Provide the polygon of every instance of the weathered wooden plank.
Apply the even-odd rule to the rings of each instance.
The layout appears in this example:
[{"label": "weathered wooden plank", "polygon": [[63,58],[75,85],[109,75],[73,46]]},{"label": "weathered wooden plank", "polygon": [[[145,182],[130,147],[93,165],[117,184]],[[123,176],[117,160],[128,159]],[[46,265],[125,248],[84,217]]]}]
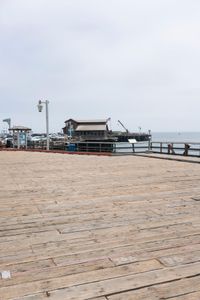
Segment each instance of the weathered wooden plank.
[{"label": "weathered wooden plank", "polygon": [[[56,277],[52,279],[35,281],[31,282],[14,285],[0,288],[0,294],[6,300],[10,297],[21,297],[24,295],[33,294],[34,291],[41,292],[52,290],[57,288],[61,289],[67,287],[73,286],[78,284],[80,285],[88,283],[95,281],[103,280],[107,280],[116,277],[128,276],[129,274],[133,274],[152,270],[156,270],[162,268],[159,262],[155,260],[150,260],[152,261],[148,261],[127,265],[129,266],[121,266],[113,268],[114,267],[104,269],[100,269],[95,271],[81,273],[79,274],[64,276],[64,275]],[[100,295],[94,295],[90,297],[102,296]],[[48,273],[48,269],[46,272]]]},{"label": "weathered wooden plank", "polygon": [[195,293],[191,293],[184,295],[172,298],[174,299],[172,300],[199,300],[200,298],[200,292],[193,292]]},{"label": "weathered wooden plank", "polygon": [[195,262],[200,261],[200,251],[196,251],[192,250],[191,248],[192,251],[188,252],[190,253],[181,253],[164,257],[159,258],[159,261],[166,266],[174,266],[182,264],[186,264]]},{"label": "weathered wooden plank", "polygon": [[[75,285],[71,282],[68,287],[64,288],[60,288],[55,291],[52,285],[56,283],[54,282],[50,287],[49,282],[42,285],[43,289],[47,289],[50,296],[52,300],[62,299],[79,300],[83,300],[103,296],[108,296],[110,295],[144,287],[158,284],[166,282],[173,281],[184,278],[186,276],[196,276],[199,272],[200,263],[190,265],[182,266],[175,268],[164,269],[141,273],[134,275],[121,276],[116,278],[106,279],[100,280],[100,278],[96,278],[93,282]],[[0,289],[0,291],[6,300],[9,299],[9,290],[4,289]],[[45,299],[44,293],[41,293],[39,298],[37,294],[35,299],[44,299]],[[17,295],[23,291],[14,291],[18,293],[16,293],[15,297],[20,297],[20,295]],[[29,291],[24,289],[24,294],[28,295]],[[32,295],[27,299],[27,300],[32,299]],[[64,284],[67,284],[66,280]],[[22,287],[25,289],[25,286]]]},{"label": "weathered wooden plank", "polygon": [[10,280],[4,281],[0,281],[0,287],[13,286],[24,283],[55,278],[74,274],[81,273],[113,267],[115,265],[108,259],[101,260],[91,261],[80,264],[77,264],[60,267],[55,266],[53,260],[43,261],[34,262],[20,265],[12,265],[8,267],[11,272],[12,276]]},{"label": "weathered wooden plank", "polygon": [[89,300],[108,300],[104,297],[98,297],[96,298],[96,297]]},{"label": "weathered wooden plank", "polygon": [[[16,264],[2,265],[1,263],[1,269],[8,269],[10,270],[12,275],[12,280],[14,276],[15,278],[15,273],[16,275],[20,274],[24,274],[27,272],[36,272],[36,270],[44,269],[56,266],[52,259],[47,259],[45,260],[34,260],[34,261],[17,264],[15,263]],[[1,281],[0,280],[0,285],[5,284]],[[7,284],[8,282],[5,283]]]},{"label": "weathered wooden plank", "polygon": [[[148,259],[148,257],[156,257],[157,250],[162,250],[184,246],[191,244],[196,244],[200,243],[200,235],[193,235],[175,239],[167,240],[154,241],[146,243],[137,243],[133,245],[127,246],[119,245],[119,247],[113,248],[103,249],[94,251],[90,251],[82,252],[81,249],[78,253],[63,255],[65,251],[63,249],[46,252],[42,253],[39,255],[35,255],[32,253],[25,252],[23,253],[20,252],[13,255],[0,257],[0,263],[5,265],[11,263],[18,263],[29,262],[35,260],[49,259],[53,257],[56,264],[68,264],[72,264],[85,262],[89,260],[99,259],[103,259],[109,256],[116,263],[115,259],[118,257],[134,257],[134,261],[141,260],[140,258],[144,259]],[[160,252],[160,256],[166,255],[163,253]],[[170,254],[169,250],[167,253]],[[147,258],[145,253],[147,253]],[[121,262],[118,263],[121,264]]]},{"label": "weathered wooden plank", "polygon": [[[194,243],[188,244],[181,246],[177,246],[169,248],[157,249],[153,249],[149,251],[145,251],[141,249],[141,251],[128,251],[121,254],[122,253],[115,254],[110,256],[110,258],[114,263],[116,265],[121,265],[131,263],[140,260],[150,259],[157,258],[160,262],[163,256],[164,257],[173,256],[179,255],[177,256],[182,255],[187,257],[188,253],[195,251],[199,252],[200,248],[200,244],[199,243],[193,244]],[[63,258],[58,258],[61,259]]]},{"label": "weathered wooden plank", "polygon": [[[188,245],[189,243],[196,244],[200,243],[200,236],[195,235],[191,236],[169,240],[154,241],[147,243],[141,243],[133,245],[127,246],[121,246],[114,248],[104,249],[93,251],[81,252],[70,255],[63,256],[59,255],[56,258],[56,252],[54,252],[54,260],[56,264],[62,263],[64,261],[70,263],[77,263],[81,261],[92,259],[97,259],[106,257],[110,257],[115,264],[116,258],[121,257],[132,257],[134,262],[143,259],[148,259],[148,257],[153,257],[153,258],[157,257],[157,251],[165,250],[171,248],[175,248]],[[162,255],[161,253],[160,251],[160,255]],[[120,262],[119,264],[121,264],[121,260]],[[122,263],[123,265],[123,260]]]},{"label": "weathered wooden plank", "polygon": [[[156,284],[149,287],[138,290],[133,290],[123,293],[113,295],[106,297],[110,300],[133,300],[131,299],[137,300],[150,299],[154,300],[161,299],[178,299],[182,299],[183,294],[184,295],[188,297],[188,295],[199,295],[200,291],[200,276],[196,276],[198,277],[187,278],[157,285]],[[185,299],[189,299],[191,298],[187,298]]]},{"label": "weathered wooden plank", "polygon": [[160,242],[158,241],[170,240],[177,237],[177,232],[180,238],[185,237],[190,237],[194,235],[199,234],[200,232],[198,228],[194,229],[191,229],[191,226],[184,228],[184,225],[182,230],[176,231],[166,230],[161,234],[152,232],[136,231],[126,237],[122,235],[116,238],[105,239],[99,241],[95,238],[95,242],[89,242],[88,243],[86,239],[85,245],[82,245],[80,250],[80,244],[70,245],[67,240],[54,241],[35,245],[32,246],[33,252],[37,254],[43,253],[44,247],[47,252],[56,250],[64,248],[66,252],[70,252],[71,254],[83,252],[87,252],[89,250],[93,250],[93,251],[97,250],[110,248],[114,249],[119,247],[119,245],[122,247],[130,246],[137,243],[138,245],[142,243],[142,244],[146,243],[147,244],[153,241]]},{"label": "weathered wooden plank", "polygon": [[[42,294],[40,294],[29,296],[25,296],[19,299],[20,298],[16,299],[12,299],[15,300],[39,300],[48,299],[48,297],[51,297],[51,294],[47,292],[41,295]],[[86,300],[107,300],[107,298],[105,297],[97,297],[88,299]],[[58,295],[57,299],[55,294],[54,296],[54,300],[61,300],[59,297]],[[63,300],[71,300],[67,297],[69,296],[67,294],[66,297],[62,299]]]}]

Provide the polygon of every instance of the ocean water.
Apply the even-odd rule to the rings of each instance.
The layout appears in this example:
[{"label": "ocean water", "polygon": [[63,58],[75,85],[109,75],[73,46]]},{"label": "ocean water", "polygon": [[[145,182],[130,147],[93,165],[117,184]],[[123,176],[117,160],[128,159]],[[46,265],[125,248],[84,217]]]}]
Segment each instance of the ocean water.
[{"label": "ocean water", "polygon": [[152,132],[152,141],[157,142],[155,141],[166,142],[187,142],[192,143],[192,142],[196,143],[200,143],[200,132]]}]

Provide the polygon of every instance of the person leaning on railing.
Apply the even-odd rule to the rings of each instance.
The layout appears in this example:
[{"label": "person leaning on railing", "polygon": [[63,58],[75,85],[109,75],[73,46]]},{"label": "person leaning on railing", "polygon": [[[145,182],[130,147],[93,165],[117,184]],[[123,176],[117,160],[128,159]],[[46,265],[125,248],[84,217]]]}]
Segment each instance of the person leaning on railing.
[{"label": "person leaning on railing", "polygon": [[183,154],[183,155],[187,156],[188,154],[188,153],[190,146],[189,144],[185,144],[185,150]]}]

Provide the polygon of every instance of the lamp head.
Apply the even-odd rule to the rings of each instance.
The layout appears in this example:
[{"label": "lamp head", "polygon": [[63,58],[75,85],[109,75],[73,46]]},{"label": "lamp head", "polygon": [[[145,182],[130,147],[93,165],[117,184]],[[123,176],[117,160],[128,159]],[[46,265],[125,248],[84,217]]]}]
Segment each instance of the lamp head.
[{"label": "lamp head", "polygon": [[38,111],[41,112],[42,112],[43,107],[42,102],[40,99],[37,106],[38,107]]}]

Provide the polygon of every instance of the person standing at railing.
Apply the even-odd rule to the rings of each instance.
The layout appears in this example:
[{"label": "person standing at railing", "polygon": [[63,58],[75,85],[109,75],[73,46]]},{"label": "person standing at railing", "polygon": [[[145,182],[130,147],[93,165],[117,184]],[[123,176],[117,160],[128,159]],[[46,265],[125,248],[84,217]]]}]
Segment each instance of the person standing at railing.
[{"label": "person standing at railing", "polygon": [[173,148],[173,144],[168,144],[168,154],[175,154],[175,152]]},{"label": "person standing at railing", "polygon": [[189,144],[185,144],[185,150],[183,154],[184,156],[188,156],[188,153],[190,146]]}]

